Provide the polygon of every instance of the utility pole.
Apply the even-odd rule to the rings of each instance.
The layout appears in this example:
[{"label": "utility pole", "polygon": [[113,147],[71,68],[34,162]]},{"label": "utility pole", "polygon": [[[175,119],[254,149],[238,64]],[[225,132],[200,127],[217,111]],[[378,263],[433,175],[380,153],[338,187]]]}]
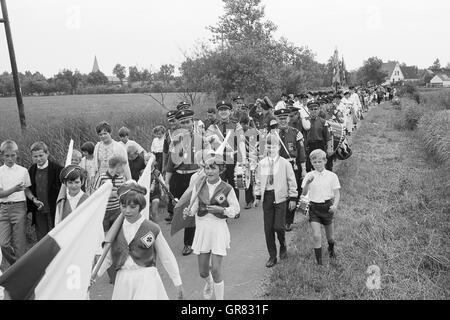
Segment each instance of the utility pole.
[{"label": "utility pole", "polygon": [[1,4],[2,14],[3,18],[0,21],[2,23],[4,23],[7,42],[9,53],[14,84],[17,103],[21,128],[23,134],[26,130],[26,123],[25,116],[24,107],[20,85],[16,60],[12,38],[6,2],[6,0],[0,0]]}]

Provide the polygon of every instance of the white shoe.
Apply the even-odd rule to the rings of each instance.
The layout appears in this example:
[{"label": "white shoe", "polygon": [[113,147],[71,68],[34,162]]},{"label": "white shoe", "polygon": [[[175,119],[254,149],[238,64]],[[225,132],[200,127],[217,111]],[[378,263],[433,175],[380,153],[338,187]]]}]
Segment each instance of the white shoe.
[{"label": "white shoe", "polygon": [[213,285],[212,281],[207,281],[204,288],[203,293],[203,297],[207,300],[211,300],[213,295]]}]

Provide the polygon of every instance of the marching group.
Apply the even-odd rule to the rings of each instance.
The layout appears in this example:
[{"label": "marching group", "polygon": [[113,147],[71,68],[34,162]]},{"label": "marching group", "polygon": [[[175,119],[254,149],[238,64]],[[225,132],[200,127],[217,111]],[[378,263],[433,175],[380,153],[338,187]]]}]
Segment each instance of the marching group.
[{"label": "marching group", "polygon": [[[32,220],[38,241],[107,181],[111,181],[113,186],[103,221],[103,228],[106,234],[121,213],[125,219],[98,274],[107,271],[114,286],[113,299],[168,299],[156,268],[156,256],[160,259],[178,290],[178,297],[183,298],[182,283],[177,262],[159,227],[157,220],[161,199],[166,195],[174,201],[167,201],[167,223],[174,221],[175,203],[188,189],[190,198],[182,213],[183,219],[196,222],[184,225],[184,257],[193,253],[198,255],[199,275],[205,282],[203,294],[206,299],[224,299],[222,264],[230,245],[230,235],[226,219],[240,218],[239,190],[245,190],[245,209],[262,205],[265,237],[269,258],[265,266],[270,268],[277,263],[277,251],[281,260],[287,257],[285,233],[291,231],[296,211],[307,214],[310,222],[317,264],[322,265],[321,224],[325,228],[330,259],[336,259],[335,244],[333,237],[333,218],[338,209],[340,184],[337,175],[332,172],[334,161],[347,159],[352,153],[346,137],[354,131],[370,106],[389,98],[396,92],[382,88],[350,88],[344,91],[320,91],[281,95],[281,100],[274,106],[267,96],[247,106],[239,95],[232,102],[221,101],[213,108],[208,108],[206,119],[199,120],[188,102],[180,102],[175,109],[167,113],[168,128],[160,125],[153,129],[154,139],[148,152],[135,141],[131,140],[129,128],[123,127],[118,131],[119,141],[112,139],[112,127],[106,122],[99,123],[95,129],[100,142],[86,142],[72,152],[72,163],[64,167],[49,159],[49,147],[42,141],[35,142],[30,148],[33,164],[28,170],[16,163],[19,146],[12,140],[3,141],[0,146],[3,164],[0,168],[0,255],[12,266],[26,251],[26,221],[28,212],[32,212]],[[150,186],[149,190],[137,182],[150,159],[152,163]],[[145,219],[140,212],[148,205],[150,209],[149,219]],[[146,203],[145,194],[150,193],[150,203]],[[278,251],[275,236],[280,244]]]}]

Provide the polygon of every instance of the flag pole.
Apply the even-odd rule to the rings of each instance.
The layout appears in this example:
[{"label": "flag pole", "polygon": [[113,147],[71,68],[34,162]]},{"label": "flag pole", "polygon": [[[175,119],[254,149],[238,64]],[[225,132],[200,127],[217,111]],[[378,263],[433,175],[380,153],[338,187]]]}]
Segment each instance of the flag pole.
[{"label": "flag pole", "polygon": [[[100,268],[104,261],[111,247],[112,242],[114,241],[123,223],[124,219],[124,215],[120,214],[113,224],[107,234],[106,233],[103,249],[102,255],[101,255],[94,268],[91,277],[91,282],[95,279],[98,273]],[[89,292],[91,286],[89,286],[88,291]]]}]

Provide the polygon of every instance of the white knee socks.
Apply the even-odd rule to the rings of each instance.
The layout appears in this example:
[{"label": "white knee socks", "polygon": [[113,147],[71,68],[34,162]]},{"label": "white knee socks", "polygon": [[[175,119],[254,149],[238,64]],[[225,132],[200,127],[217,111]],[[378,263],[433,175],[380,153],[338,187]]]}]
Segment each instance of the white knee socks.
[{"label": "white knee socks", "polygon": [[221,282],[217,283],[214,282],[214,291],[216,299],[217,300],[224,300],[224,281],[222,280]]}]

